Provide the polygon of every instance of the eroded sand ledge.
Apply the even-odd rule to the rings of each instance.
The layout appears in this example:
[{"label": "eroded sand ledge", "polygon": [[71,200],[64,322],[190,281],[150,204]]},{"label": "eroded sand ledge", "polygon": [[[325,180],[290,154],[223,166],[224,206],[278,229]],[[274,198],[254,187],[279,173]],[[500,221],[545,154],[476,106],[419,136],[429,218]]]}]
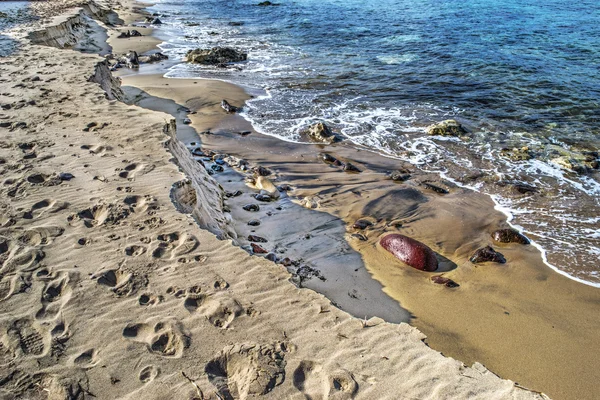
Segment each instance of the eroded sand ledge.
[{"label": "eroded sand ledge", "polygon": [[[171,202],[172,186],[187,179],[171,158],[183,155],[182,145],[175,139],[171,115],[148,111],[107,98],[118,97],[119,89],[98,56],[26,43],[18,53],[2,60],[2,104],[12,104],[2,112],[0,159],[3,179],[0,201],[0,275],[0,393],[5,397],[64,399],[99,398],[247,398],[259,395],[269,398],[446,398],[519,399],[543,397],[495,376],[478,363],[470,368],[425,346],[422,333],[406,324],[392,325],[373,318],[365,323],[332,306],[327,299],[310,290],[295,288],[284,269],[216,238],[228,229],[222,206],[222,191],[214,179],[199,168],[191,186],[197,198],[195,211],[184,215]],[[61,22],[80,14],[81,10],[70,10]],[[74,35],[68,23],[60,29]],[[178,164],[185,166],[186,160],[179,157]]]}]

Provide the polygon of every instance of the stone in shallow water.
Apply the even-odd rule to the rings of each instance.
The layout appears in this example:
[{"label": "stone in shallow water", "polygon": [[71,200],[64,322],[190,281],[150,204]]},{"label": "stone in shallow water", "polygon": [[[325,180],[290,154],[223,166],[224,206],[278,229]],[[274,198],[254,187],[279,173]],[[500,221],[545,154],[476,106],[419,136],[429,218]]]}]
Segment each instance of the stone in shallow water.
[{"label": "stone in shallow water", "polygon": [[439,276],[434,276],[430,278],[433,283],[443,285],[449,288],[455,288],[460,286],[459,284],[452,280],[448,278],[438,275]]},{"label": "stone in shallow water", "polygon": [[267,241],[268,240],[264,238],[259,236],[253,235],[249,235],[247,239],[251,242],[266,243]]},{"label": "stone in shallow water", "polygon": [[248,224],[250,226],[258,226],[260,225],[260,221],[256,219],[255,219],[248,221],[247,225]]},{"label": "stone in shallow water", "polygon": [[257,212],[261,209],[260,208],[257,204],[248,204],[244,206],[243,205],[243,209],[247,211],[256,212]]},{"label": "stone in shallow water", "polygon": [[488,246],[479,249],[471,256],[470,261],[473,263],[491,262],[504,263],[506,262],[505,257],[500,253],[496,251],[490,246]]},{"label": "stone in shallow water", "polygon": [[496,241],[502,243],[517,243],[526,245],[530,244],[530,240],[526,237],[514,229],[509,228],[507,229],[502,229],[492,232],[492,238]]},{"label": "stone in shallow water", "polygon": [[449,119],[436,124],[432,125],[427,128],[427,132],[429,135],[450,136],[460,136],[466,134],[467,132],[460,123],[453,119]]},{"label": "stone in shallow water", "polygon": [[380,239],[380,245],[401,261],[416,269],[432,272],[438,269],[438,262],[435,254],[429,247],[422,243],[406,236],[399,234],[391,234]]},{"label": "stone in shallow water", "polygon": [[326,124],[319,122],[308,127],[306,131],[307,136],[313,141],[317,142],[326,143],[331,143],[340,141],[341,139],[338,135],[334,134]]}]

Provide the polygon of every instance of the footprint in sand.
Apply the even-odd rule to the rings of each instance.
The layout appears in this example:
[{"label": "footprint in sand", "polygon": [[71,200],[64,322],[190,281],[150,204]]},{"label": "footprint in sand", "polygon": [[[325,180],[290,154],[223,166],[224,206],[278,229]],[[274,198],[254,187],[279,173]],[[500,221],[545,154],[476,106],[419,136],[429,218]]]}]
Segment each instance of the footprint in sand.
[{"label": "footprint in sand", "polygon": [[127,256],[136,257],[143,255],[147,251],[146,247],[137,245],[134,245],[126,247],[124,251]]},{"label": "footprint in sand", "polygon": [[354,398],[358,390],[358,385],[352,376],[348,371],[338,368],[330,372],[325,371],[322,365],[312,361],[302,361],[299,366],[295,369],[293,376],[293,385],[301,392],[302,392],[307,400],[320,399],[326,398],[331,399],[345,400]]},{"label": "footprint in sand", "polygon": [[144,275],[126,271],[119,269],[104,269],[93,274],[91,278],[97,280],[97,283],[108,288],[119,297],[130,296],[135,294],[139,290],[147,286],[148,281],[146,276]]},{"label": "footprint in sand", "polygon": [[166,258],[173,259],[189,253],[195,250],[199,246],[199,242],[195,236],[186,233],[175,232],[171,233],[158,235],[156,239],[158,243],[152,252],[152,256],[155,258]]},{"label": "footprint in sand", "polygon": [[10,327],[9,327],[6,334],[8,341],[7,341],[10,348],[17,353],[21,352],[23,355],[36,357],[45,355],[48,351],[50,338],[48,336],[43,330],[39,324],[26,318],[15,321]]},{"label": "footprint in sand", "polygon": [[97,363],[97,353],[95,349],[89,349],[76,356],[73,360],[73,364],[81,368],[90,368],[94,367]]},{"label": "footprint in sand", "polygon": [[143,367],[138,376],[139,380],[143,383],[147,383],[152,381],[158,377],[160,373],[160,368],[152,365],[148,365],[150,366]]},{"label": "footprint in sand", "polygon": [[122,169],[123,170],[119,169],[118,175],[120,178],[132,180],[136,175],[142,175],[150,172],[156,167],[153,165],[147,165],[135,163],[131,163]]},{"label": "footprint in sand", "polygon": [[217,299],[209,297],[205,297],[198,305],[196,310],[207,318],[210,323],[216,327],[223,329],[227,329],[235,319],[244,313],[244,309],[235,299],[227,298],[221,298]]},{"label": "footprint in sand", "polygon": [[189,337],[182,333],[182,325],[176,322],[171,321],[167,322],[158,322],[153,327],[147,323],[129,324],[122,330],[122,335],[127,339],[146,344],[148,350],[153,353],[166,357],[175,358],[180,358],[185,348],[189,347]]},{"label": "footprint in sand", "polygon": [[61,312],[65,304],[70,300],[72,292],[71,285],[73,284],[72,279],[68,273],[59,273],[57,278],[46,283],[42,293],[41,304],[42,302],[42,308],[36,313],[35,318],[38,320],[50,320],[55,319],[57,315]]},{"label": "footprint in sand", "polygon": [[71,224],[77,221],[82,221],[87,228],[91,228],[106,225],[118,225],[131,214],[133,210],[128,206],[119,204],[109,203],[107,204],[98,204],[92,207],[83,210],[69,216],[68,220]]},{"label": "footprint in sand", "polygon": [[148,210],[152,211],[157,209],[157,200],[153,196],[147,195],[143,196],[133,195],[129,195],[122,201],[127,205],[132,208],[133,211],[137,213],[141,213]]},{"label": "footprint in sand", "polygon": [[205,371],[209,380],[216,388],[221,398],[228,400],[238,399],[243,400],[266,394],[282,383],[285,378],[285,367],[284,352],[279,345],[236,344],[225,348],[214,358],[206,364]]},{"label": "footprint in sand", "polygon": [[32,219],[41,217],[44,213],[55,213],[62,210],[68,208],[69,204],[65,202],[58,202],[54,200],[48,199],[44,199],[32,205],[29,211],[24,212],[22,216],[23,219]]},{"label": "footprint in sand", "polygon": [[45,227],[36,227],[26,230],[19,234],[17,239],[21,244],[31,246],[44,246],[50,244],[57,237],[61,236],[64,232],[64,228],[53,226],[49,226]]}]

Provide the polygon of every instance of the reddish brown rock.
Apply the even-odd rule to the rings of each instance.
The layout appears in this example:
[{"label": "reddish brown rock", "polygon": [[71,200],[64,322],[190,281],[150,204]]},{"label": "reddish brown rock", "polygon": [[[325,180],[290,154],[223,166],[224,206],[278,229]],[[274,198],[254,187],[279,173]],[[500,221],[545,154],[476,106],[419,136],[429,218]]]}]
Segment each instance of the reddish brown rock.
[{"label": "reddish brown rock", "polygon": [[262,247],[261,246],[254,243],[251,243],[251,248],[252,246],[253,253],[258,254],[266,254],[269,252],[266,250]]},{"label": "reddish brown rock", "polygon": [[490,246],[488,246],[479,249],[471,256],[470,260],[472,263],[493,262],[501,263],[505,263],[506,261],[505,257],[500,253],[496,251]]},{"label": "reddish brown rock", "polygon": [[526,245],[530,244],[530,240],[519,232],[517,230],[509,228],[510,229],[501,229],[496,231],[492,233],[492,237],[495,241],[503,243],[517,243]]},{"label": "reddish brown rock", "polygon": [[379,240],[382,247],[391,253],[397,258],[403,262],[414,268],[430,272],[437,270],[438,266],[438,262],[434,252],[426,245],[413,239],[400,234],[390,234]]},{"label": "reddish brown rock", "polygon": [[359,230],[363,230],[373,225],[370,221],[362,219],[358,219],[352,226],[353,228]]},{"label": "reddish brown rock", "polygon": [[438,275],[439,276],[434,276],[430,278],[433,283],[443,285],[449,288],[455,288],[460,286],[459,284],[452,280],[448,278]]}]

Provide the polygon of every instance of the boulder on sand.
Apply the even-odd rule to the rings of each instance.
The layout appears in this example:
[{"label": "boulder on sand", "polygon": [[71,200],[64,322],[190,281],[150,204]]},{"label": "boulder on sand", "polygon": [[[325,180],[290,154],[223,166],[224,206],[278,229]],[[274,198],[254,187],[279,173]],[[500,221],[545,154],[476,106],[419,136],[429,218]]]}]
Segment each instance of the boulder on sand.
[{"label": "boulder on sand", "polygon": [[191,50],[186,53],[186,61],[193,63],[208,65],[216,65],[234,62],[247,61],[247,53],[240,52],[232,48],[224,47],[214,47],[210,49],[199,49]]},{"label": "boulder on sand", "polygon": [[389,234],[380,239],[380,245],[389,252],[401,261],[416,269],[431,272],[437,270],[438,266],[438,261],[434,252],[426,245],[416,240],[400,234]]},{"label": "boulder on sand", "polygon": [[492,233],[492,238],[496,241],[502,243],[517,243],[521,244],[526,245],[530,244],[530,240],[515,229],[510,228],[508,229],[503,229],[497,230]]},{"label": "boulder on sand", "polygon": [[312,141],[323,143],[331,143],[341,141],[341,138],[337,134],[333,133],[327,125],[321,122],[319,122],[308,127],[305,133]]}]

